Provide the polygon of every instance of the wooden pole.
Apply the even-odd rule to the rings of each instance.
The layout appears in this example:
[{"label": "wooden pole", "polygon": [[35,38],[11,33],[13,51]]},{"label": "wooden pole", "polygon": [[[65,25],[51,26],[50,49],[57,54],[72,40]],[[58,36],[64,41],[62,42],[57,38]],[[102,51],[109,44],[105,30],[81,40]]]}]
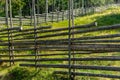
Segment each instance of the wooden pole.
[{"label": "wooden pole", "polygon": [[45,11],[45,22],[47,22],[48,18],[48,0],[45,0],[45,6],[46,4]]},{"label": "wooden pole", "polygon": [[[40,14],[38,13],[40,12],[39,5],[39,0],[37,0],[37,14]],[[37,25],[39,25],[39,16],[37,15]]]},{"label": "wooden pole", "polygon": [[[14,54],[14,50],[13,52],[14,46],[10,43],[13,43],[13,36],[12,38],[13,34],[11,33],[9,33],[9,39],[10,37],[9,45],[9,49],[10,47],[9,52],[10,56],[10,60],[14,60],[14,55],[13,57]],[[9,4],[10,12],[10,28],[13,28],[12,15],[12,7],[11,0],[9,0]],[[11,62],[10,61],[10,66],[15,63],[13,62],[15,61]]]},{"label": "wooden pole", "polygon": [[71,24],[71,18],[72,20],[71,15],[71,5],[72,1],[70,0],[68,1],[69,5],[68,4],[69,10],[68,11],[69,15],[68,26],[68,61],[69,69],[68,67],[69,71],[69,80],[72,80],[72,76],[71,71],[72,71],[71,66],[71,36],[70,32],[71,34],[71,29],[70,29],[72,25]]},{"label": "wooden pole", "polygon": [[[37,32],[36,34],[37,29],[35,28],[37,28],[36,17],[36,11],[35,4],[35,0],[32,0],[32,7],[33,11],[34,23],[34,48],[35,56],[35,60],[38,60],[37,59],[38,55],[37,57],[38,54],[37,47],[37,37],[36,39],[37,36]],[[37,65],[37,61],[36,61],[35,61],[35,65]],[[36,66],[36,68],[37,68],[37,67]]]},{"label": "wooden pole", "polygon": [[20,24],[19,22],[20,30],[22,30],[22,9],[20,7],[19,12],[19,18]]},{"label": "wooden pole", "polygon": [[8,17],[8,0],[6,0],[6,8],[5,6],[6,10],[5,8],[6,12],[6,25],[8,29],[9,24],[8,19],[9,15]]}]

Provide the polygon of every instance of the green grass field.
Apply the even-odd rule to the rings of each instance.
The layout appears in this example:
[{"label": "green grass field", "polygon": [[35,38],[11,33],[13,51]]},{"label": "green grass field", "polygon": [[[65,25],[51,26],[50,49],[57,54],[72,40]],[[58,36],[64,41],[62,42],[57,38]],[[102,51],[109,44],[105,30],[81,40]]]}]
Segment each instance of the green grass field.
[{"label": "green grass field", "polygon": [[[48,69],[42,68],[37,71],[33,68],[22,68],[18,66],[19,63],[12,67],[5,67],[6,65],[6,63],[5,63],[1,65],[0,70],[0,80],[67,80],[66,76],[58,75],[60,76],[52,74],[53,72],[54,71],[59,69]],[[109,9],[103,12],[92,14],[80,17],[75,18],[75,25],[81,25],[91,23],[96,21],[98,24],[97,28],[98,27],[111,25],[118,24],[120,23],[120,8],[112,7],[114,8],[109,8]],[[91,61],[93,62],[88,61],[86,62],[80,61],[76,63],[82,65],[97,65],[114,66],[120,66],[119,61],[112,62],[110,61]],[[88,36],[95,36],[109,34],[119,33],[120,31],[120,29],[116,29],[118,30],[108,30],[95,32],[76,35],[75,36],[75,37]],[[46,24],[41,24],[41,26],[51,25],[52,27],[52,29],[60,28],[64,27],[68,27],[68,22],[66,19],[65,21],[55,22],[53,23],[49,22]],[[120,55],[120,54],[116,52],[117,53],[106,53],[98,55],[99,54],[83,55],[78,55],[75,57],[92,57],[101,56],[105,56]],[[76,70],[79,71],[84,72],[101,73],[112,74],[116,74],[120,75],[120,72],[105,71],[89,70]],[[116,79],[99,78],[87,77],[76,77],[76,80],[118,80]],[[67,62],[55,62],[53,63],[55,64],[60,63],[67,64]],[[54,39],[59,39],[63,38],[63,36],[59,37],[55,37]],[[23,26],[23,28],[28,28],[28,26]],[[46,64],[50,63],[52,63],[54,62],[49,62]],[[64,36],[64,39],[66,37],[68,36]],[[52,52],[48,52],[47,51],[48,54]],[[47,39],[51,39],[53,38],[49,38]],[[47,53],[45,52],[43,52],[43,53]],[[47,34],[42,34],[45,35]],[[65,57],[67,57],[66,55]]]}]

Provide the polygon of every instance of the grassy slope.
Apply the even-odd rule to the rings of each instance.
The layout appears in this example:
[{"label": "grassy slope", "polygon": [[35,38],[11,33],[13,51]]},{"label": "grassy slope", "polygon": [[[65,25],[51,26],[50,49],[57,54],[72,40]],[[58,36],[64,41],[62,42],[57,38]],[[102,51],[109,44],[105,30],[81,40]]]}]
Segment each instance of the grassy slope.
[{"label": "grassy slope", "polygon": [[[95,21],[98,22],[98,26],[111,25],[120,23],[120,9],[118,8],[112,8],[110,9],[109,9],[103,12],[94,14],[81,17],[76,18],[75,21],[75,25],[80,25],[90,23]],[[43,69],[39,74],[34,77],[35,78],[34,80],[53,80],[52,78],[51,71],[53,71],[53,69]],[[100,61],[101,62],[96,61],[98,62],[95,61],[93,62],[79,62],[77,63],[85,65],[87,64],[94,65],[92,64],[99,65],[103,65],[101,64],[107,65],[111,65],[115,66],[118,65],[116,66],[120,65],[118,63],[120,62],[106,62],[108,63],[104,62]],[[48,25],[52,25],[53,27],[51,28],[56,28],[67,27],[68,25],[68,21],[66,20],[64,21],[63,21],[56,23],[57,22],[52,23],[48,23]],[[119,32],[119,30],[113,30],[115,31],[111,30],[113,31],[104,31],[101,33],[102,32],[88,33],[90,34],[89,35],[93,36],[91,35],[98,35],[111,34]],[[94,78],[82,77],[78,77],[78,80],[108,80],[110,79]],[[99,71],[91,71],[94,73],[107,73],[103,71],[101,71],[103,72]],[[115,55],[113,54],[101,54],[104,55]],[[88,34],[83,34],[82,36],[87,36]],[[110,74],[114,72],[106,72]],[[92,56],[97,56],[95,55],[89,55]],[[45,25],[47,24],[43,24],[41,25]],[[81,36],[82,35],[79,35],[77,36]],[[117,55],[119,54],[117,53],[116,53]],[[32,70],[30,71],[35,71],[33,70]],[[89,69],[88,72],[90,71]],[[59,38],[58,36],[57,38]],[[82,56],[81,54],[80,56]],[[58,80],[57,78],[56,80]],[[51,79],[50,78],[51,76]]]},{"label": "grassy slope", "polygon": [[[115,23],[120,23],[120,19],[119,21],[120,17],[120,8],[114,8],[116,7],[112,8],[111,8],[107,10],[100,13],[97,13],[90,15],[85,16],[76,18],[75,21],[75,25],[79,25],[86,24],[96,21],[98,22],[98,26],[108,25],[117,24]],[[51,24],[54,28],[59,27],[63,27],[67,26],[68,22],[67,24],[68,21],[61,21],[63,22],[55,23],[51,23]]]},{"label": "grassy slope", "polygon": [[[96,13],[94,14],[81,17],[75,18],[74,23],[75,25],[79,25],[86,24],[96,21],[98,23],[98,27],[103,26],[111,25],[120,23],[120,9],[118,8],[114,8],[116,7],[112,8],[111,8],[107,10],[100,13]],[[106,31],[102,31],[102,34],[101,31],[89,33],[84,34],[80,34],[76,35],[76,37],[89,36],[87,35],[92,36],[98,35],[113,34],[119,32],[119,30],[110,30],[112,31],[108,30]],[[68,20],[64,20],[66,21],[61,21],[57,23],[57,22],[52,23],[48,23],[48,25],[54,26],[52,28],[54,29],[64,27],[68,27]],[[63,38],[62,36],[60,37],[54,37],[54,39]],[[42,26],[46,25],[47,24],[42,24]],[[68,36],[64,36],[64,38],[66,37]]]}]

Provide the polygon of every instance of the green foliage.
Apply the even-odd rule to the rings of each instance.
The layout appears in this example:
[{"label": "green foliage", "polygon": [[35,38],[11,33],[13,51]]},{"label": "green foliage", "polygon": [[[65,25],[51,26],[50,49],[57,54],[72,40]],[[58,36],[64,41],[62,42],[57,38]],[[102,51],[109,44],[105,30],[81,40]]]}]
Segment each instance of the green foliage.
[{"label": "green foliage", "polygon": [[[14,17],[19,14],[19,8],[23,9],[22,10],[23,15],[26,16],[30,15],[31,13],[32,8],[31,10],[32,6],[32,0],[12,0],[12,7],[13,17]],[[77,6],[77,8],[80,7],[84,7],[82,6],[87,7],[100,6],[113,3],[117,3],[117,0],[74,0],[74,6]],[[49,12],[53,11],[62,10],[67,10],[68,8],[68,0],[48,0],[48,4]],[[46,7],[45,2],[45,0],[38,0],[38,3],[37,0],[35,0],[36,2],[36,10],[38,6],[39,7],[39,11],[41,11],[38,13],[44,13],[45,11],[45,5]],[[0,0],[0,10],[3,10],[1,11],[3,12],[0,11],[0,16],[5,15],[4,10],[5,12],[5,0]]]},{"label": "green foliage", "polygon": [[[21,7],[22,9],[25,3],[21,0],[11,0],[12,2],[12,13],[14,18],[16,14],[17,16],[19,12],[19,10]],[[4,16],[3,15],[5,16],[5,0],[0,0],[0,7],[1,5],[0,10],[3,10],[1,11],[0,12],[0,16]],[[9,6],[8,7],[9,9]]]},{"label": "green foliage", "polygon": [[31,76],[32,74],[28,69],[24,68],[17,67],[9,71],[9,77],[8,75],[9,79],[10,80],[32,80]]},{"label": "green foliage", "polygon": [[[8,79],[11,80],[67,80],[66,76],[57,75],[53,75],[53,71],[55,71],[55,69],[51,70],[53,69],[44,69],[44,68],[40,70],[36,71],[37,70],[33,70],[30,68],[26,68],[28,69],[24,68],[17,67],[9,71]],[[78,25],[90,23],[94,21],[97,21],[99,26],[110,25],[116,24],[120,23],[120,12],[119,8],[109,8],[109,9],[103,12],[94,14],[81,17],[76,18],[75,21],[75,25]],[[93,64],[97,65],[101,65],[103,64],[108,66],[113,65],[119,65],[118,63],[120,62],[106,62],[100,61],[102,62],[97,61],[91,62],[92,61],[88,62],[81,62],[80,60],[79,64],[89,65],[93,65]],[[64,21],[63,21],[56,23],[48,23],[54,27],[51,28],[67,27],[68,23],[68,21],[66,20]],[[96,78],[86,77],[77,77],[76,80],[109,80],[107,79]],[[98,32],[97,34],[92,33],[91,35],[95,35],[106,34],[106,32],[101,32],[103,33]],[[91,71],[89,72],[96,73],[98,72],[99,74],[99,71]],[[100,71],[100,73],[105,73],[104,71]],[[110,72],[106,72],[106,74],[111,74]],[[109,55],[107,54],[103,54],[102,56]],[[112,31],[108,31],[109,35],[111,32]],[[84,57],[82,54],[80,57]],[[95,55],[90,55],[93,56],[97,56]],[[117,32],[117,30],[114,31]],[[89,57],[91,56],[89,55],[88,55]],[[118,73],[113,73],[116,74]],[[81,69],[80,71],[82,71]],[[83,72],[85,72],[84,70]]]},{"label": "green foliage", "polygon": [[17,68],[13,68],[13,69],[9,71],[9,75],[6,77],[10,79],[8,80],[66,80],[64,76],[61,76],[53,75],[53,71],[55,70],[49,69],[43,69],[35,70],[35,68],[28,68],[30,69],[26,68],[16,67]]},{"label": "green foliage", "polygon": [[95,6],[99,6],[109,4],[114,3],[114,0],[89,0],[88,4],[89,3],[91,3],[91,5]]},{"label": "green foliage", "polygon": [[[95,21],[99,24],[97,25],[100,26],[111,25],[120,23],[120,8],[119,7],[117,8],[111,8],[103,12],[93,14],[81,17],[80,17],[75,18],[74,22],[75,20],[74,24],[77,25],[81,25],[91,23]],[[53,28],[66,27],[68,26],[68,22],[66,19],[65,21],[61,21],[57,23],[58,22],[51,23],[47,23],[53,26]]]},{"label": "green foliage", "polygon": [[[113,14],[111,15],[103,16],[96,21],[100,23],[98,24],[102,26],[103,25],[107,25],[105,24],[110,25],[111,25],[115,24],[120,23],[120,14]],[[102,22],[106,21],[105,22],[105,23]]]},{"label": "green foliage", "polygon": [[22,8],[23,8],[24,4],[25,3],[21,1],[23,0],[12,0],[12,13],[14,18],[16,14],[17,16],[19,13],[19,9]]}]

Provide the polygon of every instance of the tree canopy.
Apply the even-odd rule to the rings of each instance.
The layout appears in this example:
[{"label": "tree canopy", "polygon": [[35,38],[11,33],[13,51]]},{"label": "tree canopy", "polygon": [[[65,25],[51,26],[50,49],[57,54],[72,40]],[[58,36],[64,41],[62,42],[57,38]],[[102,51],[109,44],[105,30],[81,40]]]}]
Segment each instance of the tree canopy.
[{"label": "tree canopy", "polygon": [[[17,15],[19,14],[19,10],[21,7],[23,15],[25,16],[26,15],[30,15],[31,13],[32,8],[31,10],[32,6],[32,0],[12,0],[12,6],[13,16]],[[77,5],[79,7],[81,6],[82,8],[83,4],[85,8],[86,7],[99,6],[113,3],[117,3],[119,1],[117,0],[74,0],[74,5]],[[48,0],[48,6],[49,12],[59,10],[66,10],[68,7],[68,0]],[[36,8],[39,9],[39,13],[44,13],[45,11],[46,0],[35,0],[36,2],[35,1],[36,5]],[[6,15],[4,14],[5,12],[5,0],[0,0],[0,16]]]}]

